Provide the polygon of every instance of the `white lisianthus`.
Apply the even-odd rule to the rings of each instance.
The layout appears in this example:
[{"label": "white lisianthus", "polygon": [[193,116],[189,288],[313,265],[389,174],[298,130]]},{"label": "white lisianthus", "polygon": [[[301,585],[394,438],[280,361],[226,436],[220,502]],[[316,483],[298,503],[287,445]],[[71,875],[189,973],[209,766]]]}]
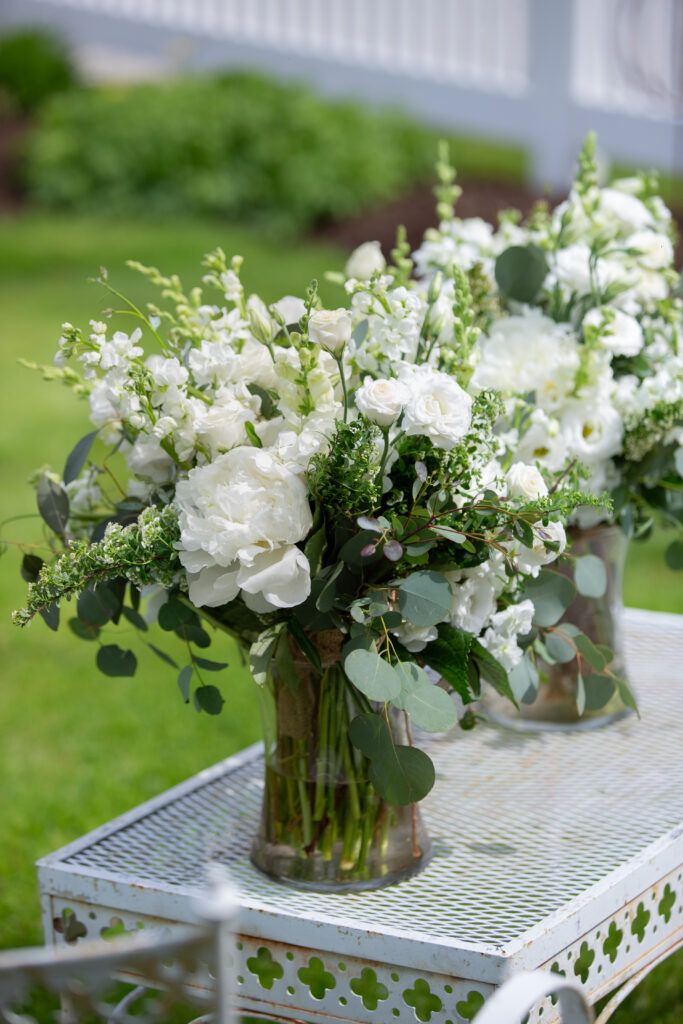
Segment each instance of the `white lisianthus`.
[{"label": "white lisianthus", "polygon": [[520,462],[515,462],[510,467],[506,475],[509,497],[517,497],[532,500],[546,496],[548,492],[547,486],[543,477],[537,467]]},{"label": "white lisianthus", "polygon": [[309,339],[321,348],[338,357],[351,339],[352,327],[351,315],[348,310],[343,308],[339,308],[335,310],[319,310],[311,314],[308,324]]},{"label": "white lisianthus", "polygon": [[449,450],[462,439],[470,428],[472,417],[472,398],[457,383],[453,377],[424,365],[407,373],[402,378],[408,387],[409,397],[404,409],[403,428],[408,435],[426,435],[436,447]]},{"label": "white lisianthus", "polygon": [[356,392],[355,397],[356,405],[360,412],[373,422],[382,427],[388,427],[399,418],[409,397],[408,388],[400,381],[395,378],[391,378],[375,380],[368,378]]},{"label": "white lisianthus", "polygon": [[353,278],[363,281],[368,280],[374,273],[383,271],[387,265],[382,253],[380,243],[376,241],[367,241],[356,248],[352,253],[345,266],[345,274],[347,278]]},{"label": "white lisianthus", "polygon": [[643,331],[638,321],[633,317],[619,309],[614,309],[610,307],[598,307],[589,311],[583,319],[583,326],[590,325],[598,328],[605,323],[600,340],[603,347],[615,355],[632,356],[637,355],[642,348],[644,343]]},{"label": "white lisianthus", "polygon": [[618,411],[600,394],[587,395],[582,401],[576,400],[569,402],[561,419],[561,431],[566,443],[568,452],[589,465],[612,457],[620,451],[623,437],[623,421]]},{"label": "white lisianthus", "polygon": [[258,613],[266,613],[276,609],[294,607],[304,602],[309,595],[311,588],[310,565],[303,551],[293,545],[258,555],[251,566],[242,566],[236,576],[246,606]]},{"label": "white lisianthus", "polygon": [[181,534],[179,546],[180,561],[189,573],[199,573],[201,569],[217,565],[227,568],[238,562],[240,566],[251,566],[259,555],[284,545],[293,545],[305,538],[312,524],[307,487],[303,479],[269,450],[240,446],[218,457],[211,463],[191,470],[186,479],[177,481],[176,496]]}]

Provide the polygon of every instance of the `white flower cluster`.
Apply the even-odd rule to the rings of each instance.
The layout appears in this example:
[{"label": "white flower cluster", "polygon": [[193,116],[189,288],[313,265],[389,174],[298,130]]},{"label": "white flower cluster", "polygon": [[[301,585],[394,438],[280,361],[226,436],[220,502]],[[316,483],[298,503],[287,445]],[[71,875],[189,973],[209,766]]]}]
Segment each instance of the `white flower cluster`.
[{"label": "white flower cluster", "polygon": [[[162,351],[146,357],[140,327],[129,336],[117,330],[110,339],[105,324],[93,322],[86,340],[66,324],[57,362],[76,352],[90,382],[91,418],[105,440],[118,445],[131,475],[125,488],[129,500],[173,502],[180,530],[178,552],[191,600],[196,607],[223,607],[239,597],[252,612],[262,614],[303,604],[311,592],[311,567],[303,546],[313,528],[309,471],[313,457],[326,453],[338,425],[362,416],[381,429],[385,447],[377,455],[386,494],[390,492],[399,439],[423,439],[426,450],[461,451],[459,476],[449,492],[456,509],[491,487],[514,503],[532,501],[547,494],[546,483],[530,458],[507,469],[496,456],[505,450],[489,427],[474,429],[474,399],[450,371],[446,356],[453,349],[460,325],[454,280],[439,278],[426,289],[387,269],[376,242],[353,253],[348,265],[351,309],[320,310],[313,294],[307,302],[288,295],[268,308],[257,296],[245,296],[239,276],[240,260],[215,265],[207,281],[223,289],[223,301],[212,306],[203,302],[200,291],[178,298],[167,341],[162,340],[155,317],[146,324]],[[554,557],[565,542],[563,526],[552,521],[534,529],[533,547],[511,539],[479,566],[447,575],[454,596],[446,623],[477,635],[511,667],[517,660],[516,635],[529,629],[524,605],[516,602],[523,574],[533,576]],[[438,634],[435,627],[420,630],[406,621],[394,631],[410,651],[420,650]],[[96,479],[88,469],[71,487],[75,502],[98,500]],[[563,361],[572,339],[555,327]]]},{"label": "white flower cluster", "polygon": [[[636,178],[618,181],[608,188],[599,188],[594,180],[582,184],[581,176],[566,201],[549,214],[532,217],[527,227],[504,219],[496,232],[478,219],[444,221],[438,230],[429,230],[414,258],[424,291],[437,273],[452,274],[454,265],[468,270],[478,263],[505,314],[492,315],[473,349],[472,394],[491,387],[506,396],[506,417],[500,423],[501,436],[512,458],[555,472],[577,459],[590,470],[589,488],[596,494],[614,489],[624,478],[628,460],[637,460],[651,447],[683,444],[682,419],[670,416],[657,432],[646,427],[654,411],[666,403],[672,410],[683,401],[683,302],[673,294],[678,277],[674,270],[670,214],[660,198],[649,193],[646,181]],[[532,303],[511,300],[499,292],[494,270],[496,258],[512,246],[541,248],[548,270]],[[640,428],[643,437],[628,443],[629,433]],[[590,512],[583,525],[595,520],[596,513]]]}]

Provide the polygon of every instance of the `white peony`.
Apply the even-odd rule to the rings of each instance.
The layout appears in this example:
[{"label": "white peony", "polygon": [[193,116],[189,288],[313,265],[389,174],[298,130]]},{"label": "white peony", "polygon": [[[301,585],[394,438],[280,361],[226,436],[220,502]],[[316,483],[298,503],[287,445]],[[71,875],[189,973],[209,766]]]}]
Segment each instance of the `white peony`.
[{"label": "white peony", "polygon": [[311,314],[308,324],[308,334],[311,341],[335,356],[339,356],[351,338],[352,328],[351,316],[348,310],[341,308],[334,310],[319,310]]},{"label": "white peony", "polygon": [[376,241],[367,241],[356,248],[351,254],[345,266],[345,274],[347,278],[353,278],[364,281],[372,277],[373,273],[383,271],[387,265],[382,253],[380,243]]},{"label": "white peony", "polygon": [[472,417],[472,399],[451,376],[424,366],[418,367],[406,367],[402,378],[409,390],[409,397],[405,406],[402,426],[407,435],[423,435],[428,437],[436,447],[449,450],[462,439],[470,428]]},{"label": "white peony", "polygon": [[181,533],[179,547],[181,564],[191,573],[199,573],[202,568],[215,566],[232,567],[236,561],[241,566],[252,566],[259,555],[285,545],[292,545],[302,540],[311,528],[312,520],[305,480],[269,450],[240,446],[217,458],[209,464],[191,470],[185,480],[177,481],[176,495]]},{"label": "white peony", "polygon": [[546,496],[548,492],[547,486],[543,477],[537,467],[520,462],[515,462],[510,467],[506,475],[509,497],[518,497],[531,500]]},{"label": "white peony", "polygon": [[615,355],[634,356],[642,349],[644,342],[643,332],[638,320],[619,309],[612,309],[608,307],[599,307],[590,310],[583,319],[583,326],[589,325],[600,328],[606,320],[601,337],[601,345]]},{"label": "white peony", "polygon": [[245,604],[252,610],[258,613],[265,613],[280,608],[294,607],[304,602],[309,595],[311,588],[310,565],[303,551],[292,545],[258,555],[251,566],[242,566],[237,575],[237,583],[240,587]]},{"label": "white peony", "polygon": [[394,378],[375,380],[369,377],[355,393],[356,405],[360,412],[373,422],[382,427],[388,427],[399,418],[409,397],[409,391],[405,384]]}]

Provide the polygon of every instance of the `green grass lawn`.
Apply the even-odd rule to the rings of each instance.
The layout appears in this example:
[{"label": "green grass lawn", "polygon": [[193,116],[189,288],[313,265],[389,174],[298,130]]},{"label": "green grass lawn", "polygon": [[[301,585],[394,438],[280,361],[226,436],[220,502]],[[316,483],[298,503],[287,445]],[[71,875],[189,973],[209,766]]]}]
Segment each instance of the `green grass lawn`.
[{"label": "green grass lawn", "polygon": [[[5,676],[0,691],[0,781],[3,797],[0,837],[0,947],[41,942],[34,860],[258,738],[253,686],[230,642],[218,640],[213,651],[231,664],[221,686],[230,708],[218,717],[200,715],[182,703],[173,675],[154,655],[141,652],[138,673],[133,679],[106,679],[95,670],[93,645],[76,640],[64,627],[55,635],[39,620],[24,632],[9,624],[10,611],[22,603],[26,585],[19,579],[19,550],[10,542],[0,564],[0,655]],[[272,301],[287,293],[302,294],[311,277],[342,266],[343,253],[311,244],[297,248],[265,245],[249,233],[200,222],[144,223],[35,215],[0,222],[0,342],[2,349],[0,440],[0,519],[34,513],[34,495],[25,478],[38,466],[49,465],[60,472],[69,449],[88,429],[87,405],[58,384],[49,384],[16,363],[19,356],[42,363],[51,362],[63,319],[83,326],[111,303],[100,287],[85,282],[104,263],[117,287],[142,302],[149,287],[122,264],[130,257],[179,273],[185,284],[201,279],[200,256],[217,245],[245,256],[243,276],[247,286]],[[646,607],[683,612],[680,578],[664,567],[662,553],[666,538],[656,537],[645,545],[633,546],[626,582],[626,602]],[[660,968],[614,1019],[615,1024],[672,1024],[683,1016],[682,960]],[[40,537],[37,520],[28,518],[6,525],[2,537],[11,542]],[[335,306],[342,300],[340,291],[322,289]]]}]

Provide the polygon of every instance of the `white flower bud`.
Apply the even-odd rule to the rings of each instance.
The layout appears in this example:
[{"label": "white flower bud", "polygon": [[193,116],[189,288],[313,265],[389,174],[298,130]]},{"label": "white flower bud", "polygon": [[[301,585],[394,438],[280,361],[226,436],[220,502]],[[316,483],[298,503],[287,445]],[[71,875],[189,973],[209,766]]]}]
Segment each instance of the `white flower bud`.
[{"label": "white flower bud", "polygon": [[364,281],[369,279],[376,271],[382,272],[387,266],[378,241],[368,241],[357,247],[350,256],[345,267],[346,278],[353,278]]},{"label": "white flower bud", "polygon": [[262,313],[260,309],[253,307],[248,310],[248,316],[250,328],[255,338],[266,345],[270,342],[272,335],[272,325],[270,319]]},{"label": "white flower bud", "polygon": [[340,355],[351,337],[352,325],[350,312],[342,307],[335,310],[319,310],[311,315],[308,324],[308,332],[310,340],[335,356]]}]

